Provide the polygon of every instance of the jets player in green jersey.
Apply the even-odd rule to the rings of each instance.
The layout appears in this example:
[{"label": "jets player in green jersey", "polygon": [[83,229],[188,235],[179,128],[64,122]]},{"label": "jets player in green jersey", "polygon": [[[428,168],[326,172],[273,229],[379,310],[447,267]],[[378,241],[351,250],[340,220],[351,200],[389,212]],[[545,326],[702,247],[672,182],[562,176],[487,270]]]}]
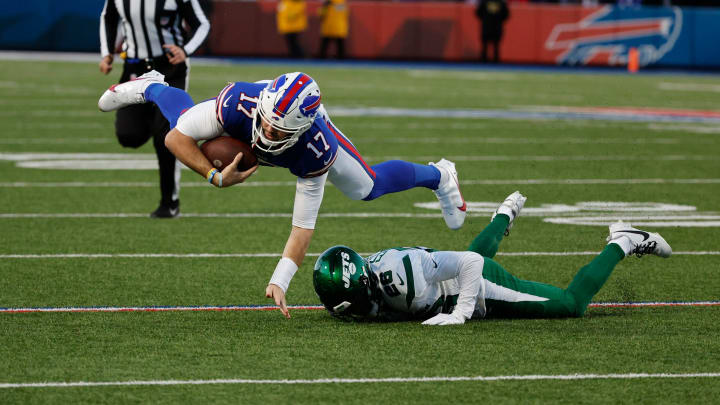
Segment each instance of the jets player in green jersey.
[{"label": "jets player in green jersey", "polygon": [[607,245],[599,255],[579,270],[569,286],[565,289],[542,283],[519,279],[508,272],[493,259],[503,238],[509,231],[527,199],[518,191],[507,197],[492,216],[491,222],[472,242],[467,251],[440,251],[419,247],[387,249],[364,258],[348,247],[339,245],[330,248],[320,255],[314,267],[313,282],[315,290],[327,310],[334,316],[350,319],[401,320],[423,320],[424,325],[445,325],[462,324],[469,319],[481,319],[485,317],[515,317],[526,318],[559,317],[579,317],[583,315],[592,298],[604,284],[617,264],[626,256],[652,254],[666,258],[672,254],[671,246],[658,234],[639,230],[621,221],[611,225]]}]

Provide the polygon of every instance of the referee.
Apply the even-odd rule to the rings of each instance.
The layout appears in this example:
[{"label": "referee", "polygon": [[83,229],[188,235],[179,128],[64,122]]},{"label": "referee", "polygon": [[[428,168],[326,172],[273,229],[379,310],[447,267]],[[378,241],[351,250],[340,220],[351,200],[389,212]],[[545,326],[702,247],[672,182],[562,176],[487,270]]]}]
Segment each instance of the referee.
[{"label": "referee", "polygon": [[[126,82],[152,70],[162,73],[169,85],[187,91],[189,74],[188,56],[198,49],[208,36],[210,25],[197,0],[106,0],[100,19],[101,60],[99,66],[101,72],[106,75],[112,70],[113,54],[118,43],[122,42],[124,62],[120,83]],[[152,136],[159,166],[161,197],[160,206],[149,215],[154,218],[172,218],[179,215],[179,199],[180,165],[164,143],[165,136],[169,130],[169,124],[154,104],[139,104],[118,110],[115,123],[116,135],[120,144],[125,147],[137,148],[145,144]]]}]

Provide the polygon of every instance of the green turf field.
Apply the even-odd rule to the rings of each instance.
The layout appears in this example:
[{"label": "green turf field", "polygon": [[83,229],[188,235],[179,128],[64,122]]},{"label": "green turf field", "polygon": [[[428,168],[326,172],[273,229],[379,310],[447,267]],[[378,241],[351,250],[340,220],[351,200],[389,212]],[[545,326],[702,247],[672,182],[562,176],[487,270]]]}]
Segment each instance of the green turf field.
[{"label": "green turf field", "polygon": [[[0,403],[585,403],[713,403],[720,397],[720,306],[591,308],[581,320],[475,320],[458,327],[426,327],[417,323],[353,324],[337,321],[321,310],[292,310],[288,321],[277,311],[63,312],[0,313]],[[632,219],[640,228],[661,232],[677,254],[666,261],[657,257],[629,258],[621,263],[594,302],[720,301],[720,123],[594,119],[501,119],[359,116],[339,113],[332,118],[372,165],[394,157],[422,163],[444,157],[455,161],[470,214],[461,231],[447,230],[430,190],[416,189],[367,202],[351,201],[328,185],[309,256],[293,280],[288,293],[289,305],[319,305],[310,277],[316,254],[339,242],[366,254],[391,246],[422,245],[444,250],[463,250],[488,221],[493,207],[517,189],[530,198],[510,237],[504,240],[497,261],[519,277],[566,286],[578,269],[604,247],[608,223],[620,218]],[[156,170],[106,169],[130,160],[151,166],[155,160],[151,142],[137,150],[122,149],[114,138],[113,115],[97,112],[97,98],[119,75],[119,65],[109,77],[101,76],[95,63],[1,61],[0,76],[0,308],[249,306],[270,305],[263,292],[289,233],[295,178],[284,169],[262,168],[244,185],[218,190],[190,171],[184,170],[180,219],[155,221],[146,217],[159,201]],[[357,68],[310,65],[192,66],[190,93],[196,101],[214,97],[227,81],[264,79],[301,68],[319,82],[327,110],[370,108],[559,111],[581,107],[624,107],[710,111],[720,111],[720,76],[591,74],[509,71]],[[103,382],[103,386],[11,386],[7,384]],[[669,374],[673,378],[626,378],[633,374]],[[495,380],[448,380],[478,376],[502,378]],[[549,379],[577,374],[601,378]],[[132,381],[153,382],[159,385],[121,385]],[[703,378],[679,376],[712,372]]]}]

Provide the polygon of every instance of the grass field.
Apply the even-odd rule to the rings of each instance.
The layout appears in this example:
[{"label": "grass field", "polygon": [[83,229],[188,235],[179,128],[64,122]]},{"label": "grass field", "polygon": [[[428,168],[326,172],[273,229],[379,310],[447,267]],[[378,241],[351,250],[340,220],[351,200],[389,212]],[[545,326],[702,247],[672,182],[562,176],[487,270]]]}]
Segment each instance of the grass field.
[{"label": "grass field", "polygon": [[[497,260],[517,276],[562,286],[604,246],[608,223],[621,217],[663,234],[677,254],[670,258],[629,258],[621,262],[594,302],[716,302],[720,300],[720,122],[720,76],[591,74],[505,70],[258,65],[192,66],[191,94],[196,101],[214,97],[227,81],[267,79],[285,71],[303,69],[318,81],[332,118],[372,165],[392,157],[423,163],[445,157],[456,162],[470,215],[461,231],[447,230],[430,191],[421,189],[385,196],[371,203],[350,201],[328,185],[309,256],[292,282],[288,295],[290,305],[319,306],[310,279],[316,254],[340,242],[367,254],[390,246],[419,245],[461,251],[488,222],[491,208],[517,189],[530,198],[510,237],[505,239]],[[539,403],[714,403],[720,398],[720,305],[624,308],[592,307],[584,318],[561,320],[477,320],[458,327],[424,327],[417,323],[357,324],[338,322],[322,310],[294,309],[290,321],[275,310],[124,312],[0,312],[0,403]],[[263,292],[289,232],[295,179],[284,169],[262,168],[244,185],[218,191],[187,169],[183,174],[181,217],[170,221],[146,218],[160,200],[151,142],[137,150],[123,150],[114,139],[113,115],[97,112],[97,98],[120,74],[100,75],[94,63],[0,61],[0,308],[253,306],[270,305]],[[346,113],[372,107],[388,109],[538,112],[548,115],[496,118],[358,115]],[[617,107],[636,109],[600,117],[553,116],[550,112],[605,111]],[[674,110],[655,120],[635,119],[643,111]],[[114,168],[131,160],[146,170]],[[103,385],[56,386],[64,382],[107,383]],[[700,110],[708,120],[683,120]],[[463,379],[476,376],[499,377],[495,380]]]}]

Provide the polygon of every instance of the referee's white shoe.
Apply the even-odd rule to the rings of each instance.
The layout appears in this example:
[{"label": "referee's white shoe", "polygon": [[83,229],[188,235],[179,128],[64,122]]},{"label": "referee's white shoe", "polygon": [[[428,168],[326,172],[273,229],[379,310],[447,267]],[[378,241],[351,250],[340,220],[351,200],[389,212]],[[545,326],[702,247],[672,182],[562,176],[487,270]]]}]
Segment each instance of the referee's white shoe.
[{"label": "referee's white shoe", "polygon": [[106,112],[112,111],[134,104],[141,104],[145,102],[144,92],[150,84],[157,83],[167,86],[168,85],[164,80],[164,75],[154,70],[153,70],[127,82],[113,85],[103,93],[98,102],[98,106],[101,111]]}]

